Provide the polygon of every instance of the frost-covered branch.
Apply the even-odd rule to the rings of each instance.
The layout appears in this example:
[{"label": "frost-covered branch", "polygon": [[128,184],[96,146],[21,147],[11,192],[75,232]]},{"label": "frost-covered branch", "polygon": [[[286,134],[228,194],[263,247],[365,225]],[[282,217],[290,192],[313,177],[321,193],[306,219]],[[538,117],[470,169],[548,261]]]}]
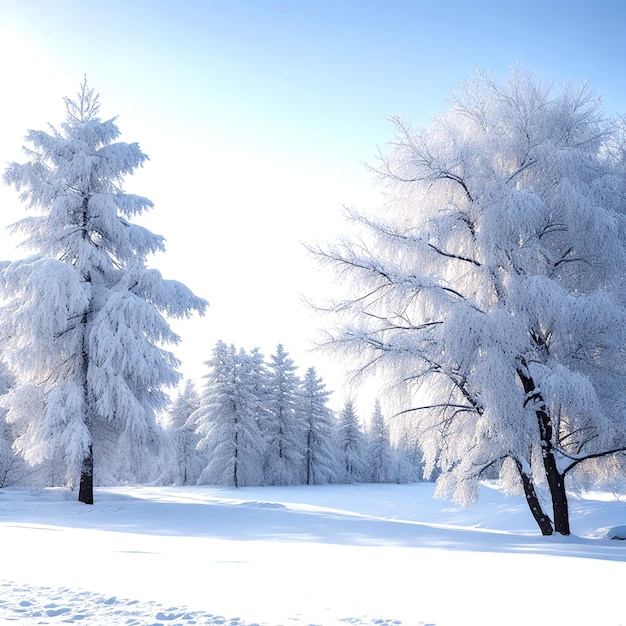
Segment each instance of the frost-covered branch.
[{"label": "frost-covered branch", "polygon": [[474,259],[460,255],[446,252],[440,249],[433,244],[429,242],[428,246],[433,250],[440,255],[445,257],[462,261],[470,263],[480,268],[481,264]]},{"label": "frost-covered branch", "polygon": [[558,450],[563,456],[573,461],[561,471],[563,476],[567,475],[571,470],[579,464],[590,459],[601,458],[624,452],[626,451],[626,446],[619,446],[611,449],[599,451],[594,453],[590,453],[575,455],[570,454],[562,450]]}]

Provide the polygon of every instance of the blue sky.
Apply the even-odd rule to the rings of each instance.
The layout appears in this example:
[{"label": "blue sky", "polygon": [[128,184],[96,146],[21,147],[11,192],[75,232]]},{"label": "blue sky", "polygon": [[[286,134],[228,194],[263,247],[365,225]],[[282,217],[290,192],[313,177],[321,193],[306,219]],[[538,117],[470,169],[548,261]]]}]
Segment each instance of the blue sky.
[{"label": "blue sky", "polygon": [[[152,161],[127,184],[128,189],[149,197],[157,206],[144,223],[168,239],[168,252],[153,261],[166,276],[184,281],[213,305],[205,318],[176,325],[184,341],[179,352],[185,374],[199,381],[217,338],[249,349],[259,345],[267,355],[281,341],[302,369],[315,364],[331,389],[340,389],[332,362],[306,352],[320,324],[301,303],[301,294],[318,297],[329,284],[305,253],[300,242],[331,239],[345,228],[341,219],[341,204],[370,205],[377,201],[364,162],[373,163],[377,149],[393,137],[386,118],[398,112],[415,125],[427,124],[431,116],[447,109],[446,97],[478,68],[502,78],[517,64],[554,83],[589,80],[610,115],[625,112],[626,4],[620,0],[499,2],[450,0],[446,3],[405,0],[2,0],[0,7],[0,50],[3,66],[0,130],[0,162],[20,159],[21,140],[27,129],[63,121],[63,96],[75,94],[83,74],[101,95],[103,117],[117,116],[125,140],[139,142]],[[12,190],[0,190],[4,226],[23,214]],[[3,258],[20,256],[3,237]]]}]

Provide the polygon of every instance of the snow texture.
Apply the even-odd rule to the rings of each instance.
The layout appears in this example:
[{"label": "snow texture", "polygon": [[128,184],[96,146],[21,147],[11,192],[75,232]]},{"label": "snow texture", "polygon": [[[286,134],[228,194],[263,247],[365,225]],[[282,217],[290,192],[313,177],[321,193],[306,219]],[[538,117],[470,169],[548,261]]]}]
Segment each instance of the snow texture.
[{"label": "snow texture", "polygon": [[[505,496],[494,483],[483,484],[479,501],[466,510],[435,499],[431,482],[407,485],[338,485],[279,487],[131,487],[99,488],[92,508],[76,502],[68,491],[56,489],[33,491],[15,488],[0,489],[0,536],[4,537],[0,581],[0,623],[25,625],[74,623],[86,626],[226,625],[231,626],[391,626],[526,626],[530,624],[617,626],[624,623],[623,582],[626,571],[626,543],[605,538],[608,530],[626,520],[626,502],[604,493],[589,493],[572,498],[572,521],[577,536],[541,538],[521,496]],[[526,594],[539,571],[558,571],[559,586],[567,592],[557,603],[551,591]],[[83,564],[88,550],[89,566]]]}]

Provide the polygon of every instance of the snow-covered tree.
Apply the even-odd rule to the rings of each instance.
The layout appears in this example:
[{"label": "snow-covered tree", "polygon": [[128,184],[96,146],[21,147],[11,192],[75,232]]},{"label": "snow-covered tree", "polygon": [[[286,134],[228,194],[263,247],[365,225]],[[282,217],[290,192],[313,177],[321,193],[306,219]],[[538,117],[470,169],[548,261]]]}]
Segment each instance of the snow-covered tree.
[{"label": "snow-covered tree", "polygon": [[384,483],[393,481],[395,473],[389,431],[385,421],[379,399],[375,399],[374,408],[367,433],[367,481],[374,483]]},{"label": "snow-covered tree", "polygon": [[[396,442],[392,449],[392,454],[394,462],[394,468],[395,481],[399,483],[409,483],[419,481],[423,479],[423,455],[419,441],[419,432],[411,424],[403,423],[397,428],[398,434],[396,438]],[[433,480],[437,477],[431,473],[430,479]]]},{"label": "snow-covered tree", "polygon": [[205,464],[202,456],[197,447],[199,440],[196,430],[196,424],[190,417],[200,406],[200,397],[192,380],[186,380],[182,390],[177,395],[169,408],[165,425],[172,438],[171,444],[173,449],[171,462],[172,466],[166,469],[173,483],[185,485],[196,483]]},{"label": "snow-covered tree", "polygon": [[[503,86],[488,76],[477,75],[453,99],[451,110],[423,130],[413,130],[396,118],[397,138],[376,169],[389,197],[386,205],[376,217],[351,212],[359,237],[315,252],[352,279],[353,292],[334,309],[345,318],[333,341],[360,359],[361,368],[380,367],[408,390],[412,400],[399,408],[413,413],[418,419],[427,472],[440,471],[437,493],[467,504],[477,497],[479,480],[496,467],[508,489],[523,488],[532,513],[542,533],[570,534],[565,478],[584,462],[624,449],[626,432],[624,395],[626,320],[624,281],[626,274],[626,168],[624,128],[606,119],[588,88],[567,86],[558,91],[537,81],[532,75],[517,69]],[[546,483],[553,519],[544,511],[535,486]]]},{"label": "snow-covered tree", "polygon": [[14,439],[13,432],[10,425],[6,422],[6,416],[7,410],[3,401],[7,399],[7,395],[15,384],[14,376],[9,370],[4,362],[0,361],[0,488],[13,484],[23,477],[24,471],[23,463],[20,457],[16,455],[12,445]]},{"label": "snow-covered tree", "polygon": [[251,409],[259,429],[264,433],[267,426],[268,415],[267,402],[268,398],[267,383],[267,369],[264,355],[261,353],[259,348],[255,348],[245,355],[248,361],[248,373],[250,389],[254,404]]},{"label": "snow-covered tree", "polygon": [[[195,311],[203,313],[207,304],[179,282],[164,280],[157,270],[146,267],[147,256],[164,250],[164,239],[130,220],[153,206],[148,199],[124,192],[122,182],[148,159],[136,143],[117,142],[120,132],[114,119],[99,118],[99,99],[84,81],[75,100],[65,99],[67,117],[58,130],[28,132],[25,164],[12,163],[4,173],[4,182],[15,187],[32,214],[13,225],[13,232],[24,236],[22,245],[35,254],[25,259],[0,265],[0,294],[5,302],[0,312],[0,333],[5,358],[18,377],[19,390],[7,412],[9,421],[27,420],[28,426],[15,445],[31,464],[48,458],[63,459],[66,482],[72,486],[79,482],[79,501],[93,503],[94,462],[102,480],[125,472],[140,480],[147,477],[152,469],[146,460],[161,438],[154,414],[168,403],[164,387],[178,384],[177,359],[164,347],[179,342],[164,316],[184,317]],[[36,406],[37,412],[24,413],[22,409]]]},{"label": "snow-covered tree", "polygon": [[335,416],[327,405],[331,392],[327,391],[323,382],[317,375],[315,368],[311,367],[306,371],[298,404],[298,408],[304,427],[304,460],[303,483],[308,484],[323,484],[338,481],[339,467],[337,460],[339,450],[337,444],[337,422]]},{"label": "snow-covered tree", "polygon": [[234,345],[227,345],[219,340],[214,349],[212,359],[206,363],[210,368],[206,387],[201,398],[201,406],[190,418],[195,421],[200,439],[198,446],[207,456],[207,464],[200,475],[198,483],[234,486],[258,485],[263,483],[263,463],[264,441],[256,417],[257,402],[254,392],[255,381],[252,370],[254,361],[243,350],[237,351]]},{"label": "snow-covered tree", "polygon": [[11,475],[14,470],[16,459],[12,446],[12,438],[10,428],[5,420],[5,416],[1,414],[0,419],[0,488],[4,487],[11,484]]},{"label": "snow-covered tree", "polygon": [[301,467],[304,456],[304,426],[301,415],[298,411],[297,403],[299,398],[301,382],[296,373],[296,366],[280,343],[267,366],[266,401],[267,412],[262,427],[266,440],[265,471],[266,483],[270,485],[287,485],[300,483]]},{"label": "snow-covered tree", "polygon": [[360,425],[353,399],[349,398],[345,401],[339,416],[338,438],[340,473],[341,480],[346,483],[362,482],[366,480],[366,449],[363,432]]}]

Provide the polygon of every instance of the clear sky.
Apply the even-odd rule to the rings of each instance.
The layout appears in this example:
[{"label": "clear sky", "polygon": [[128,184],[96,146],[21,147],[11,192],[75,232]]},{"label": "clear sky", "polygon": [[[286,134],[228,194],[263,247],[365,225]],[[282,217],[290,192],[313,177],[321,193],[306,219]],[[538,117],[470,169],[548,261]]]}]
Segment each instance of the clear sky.
[{"label": "clear sky", "polygon": [[[419,126],[447,108],[446,96],[479,68],[503,78],[512,66],[520,65],[548,81],[587,81],[603,99],[607,114],[626,113],[626,3],[622,0],[517,1],[319,0],[0,0],[0,164],[24,159],[20,151],[25,131],[64,121],[63,95],[74,96],[84,74],[101,97],[103,118],[116,116],[125,141],[137,141],[152,160],[126,184],[127,190],[149,197],[156,205],[143,224],[167,238],[167,251],[152,262],[167,277],[183,281],[212,305],[205,317],[173,325],[184,339],[176,354],[183,360],[182,373],[200,383],[217,339],[248,349],[259,346],[267,357],[282,342],[302,371],[313,364],[341,403],[345,392],[338,374],[342,365],[308,351],[324,321],[310,314],[301,296],[319,298],[334,287],[305,252],[301,242],[328,241],[347,229],[341,218],[341,205],[374,206],[377,200],[371,177],[362,163],[374,163],[377,149],[393,138],[387,118],[397,113]],[[1,188],[2,228],[25,214],[13,190]],[[4,232],[0,236],[1,258],[22,258]]]}]

